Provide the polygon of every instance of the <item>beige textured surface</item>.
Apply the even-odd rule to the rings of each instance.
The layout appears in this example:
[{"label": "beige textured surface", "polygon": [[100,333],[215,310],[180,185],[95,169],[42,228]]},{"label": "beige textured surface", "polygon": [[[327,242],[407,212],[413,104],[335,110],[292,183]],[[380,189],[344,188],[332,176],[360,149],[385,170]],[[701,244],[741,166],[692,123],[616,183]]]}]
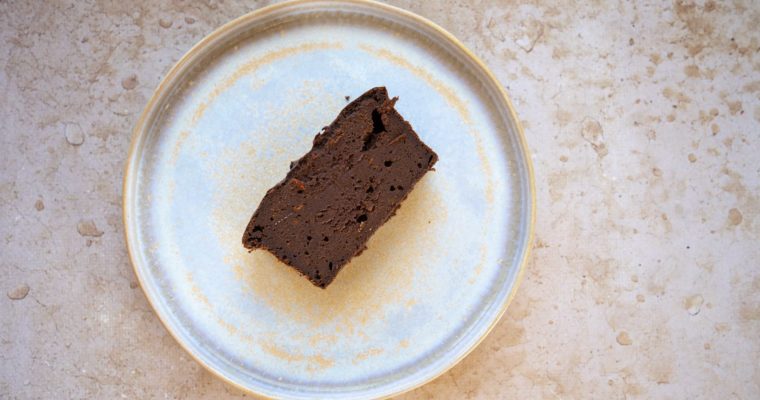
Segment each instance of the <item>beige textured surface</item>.
[{"label": "beige textured surface", "polygon": [[[483,1],[396,1],[392,2],[426,16],[452,32],[482,58],[508,88],[524,124],[535,162],[538,213],[536,246],[522,286],[508,313],[490,336],[466,360],[434,382],[402,397],[408,399],[445,398],[683,398],[760,399],[760,56],[760,4],[751,1],[650,3],[607,2],[585,5]],[[117,1],[56,3],[4,1],[0,7],[0,247],[0,398],[238,398],[244,395],[211,376],[189,358],[167,334],[136,285],[123,242],[120,202],[122,171],[132,125],[160,78],[191,45],[223,22],[268,2],[138,2]]]}]

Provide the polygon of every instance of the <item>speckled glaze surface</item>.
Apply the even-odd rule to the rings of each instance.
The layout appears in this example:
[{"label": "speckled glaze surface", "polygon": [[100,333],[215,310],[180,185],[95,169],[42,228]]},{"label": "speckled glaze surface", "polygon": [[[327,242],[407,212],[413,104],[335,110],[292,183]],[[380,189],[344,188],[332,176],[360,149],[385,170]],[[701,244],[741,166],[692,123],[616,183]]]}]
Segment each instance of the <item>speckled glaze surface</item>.
[{"label": "speckled glaze surface", "polygon": [[[449,369],[480,341],[502,314],[515,291],[525,261],[533,222],[533,180],[519,124],[498,82],[454,38],[423,19],[398,9],[367,1],[296,1],[262,9],[225,25],[195,46],[169,73],[150,100],[137,125],[125,177],[124,210],[126,236],[136,273],[151,304],[174,337],[204,366],[232,384],[256,394],[277,398],[381,398],[414,388]],[[348,264],[326,290],[319,289],[264,250],[249,254],[241,245],[242,232],[264,193],[285,175],[291,162],[309,150],[315,133],[330,123],[347,102],[372,87],[381,85],[400,98],[396,108],[412,123],[423,140],[440,154],[435,172],[425,175],[395,216],[372,237],[365,252]]]},{"label": "speckled glaze surface", "polygon": [[[440,399],[755,399],[760,397],[760,268],[760,182],[757,155],[760,150],[759,13],[757,1],[517,2],[498,0],[392,1],[388,3],[408,9],[442,25],[481,58],[508,90],[523,124],[536,171],[537,205],[536,238],[523,282],[507,312],[482,344],[446,374],[399,398],[409,400]],[[122,218],[122,179],[132,131],[144,106],[167,71],[197,42],[223,24],[272,1],[61,1],[0,2],[0,200],[0,398],[21,399],[239,399],[251,397],[206,371],[183,350],[163,327],[136,282],[124,242]]]}]

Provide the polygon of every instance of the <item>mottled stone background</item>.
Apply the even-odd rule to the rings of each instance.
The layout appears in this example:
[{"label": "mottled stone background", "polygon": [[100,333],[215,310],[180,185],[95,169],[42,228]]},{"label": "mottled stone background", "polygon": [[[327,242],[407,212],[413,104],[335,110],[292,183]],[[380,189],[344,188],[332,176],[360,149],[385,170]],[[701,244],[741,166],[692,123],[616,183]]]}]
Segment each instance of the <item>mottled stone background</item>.
[{"label": "mottled stone background", "polygon": [[[434,1],[393,0],[397,4],[442,24],[481,57],[509,90],[525,128],[536,171],[538,219],[533,256],[517,298],[493,333],[463,362],[432,383],[402,397],[407,399],[586,398],[760,399],[760,5],[757,1],[657,2],[597,1],[578,6],[576,2]],[[4,1],[0,1],[0,362],[0,398],[23,399],[99,398],[239,398],[245,395],[210,375],[186,355],[166,332],[138,288],[125,249],[121,219],[121,180],[132,127],[155,86],[176,60],[198,40],[224,22],[270,2],[257,1]]]}]

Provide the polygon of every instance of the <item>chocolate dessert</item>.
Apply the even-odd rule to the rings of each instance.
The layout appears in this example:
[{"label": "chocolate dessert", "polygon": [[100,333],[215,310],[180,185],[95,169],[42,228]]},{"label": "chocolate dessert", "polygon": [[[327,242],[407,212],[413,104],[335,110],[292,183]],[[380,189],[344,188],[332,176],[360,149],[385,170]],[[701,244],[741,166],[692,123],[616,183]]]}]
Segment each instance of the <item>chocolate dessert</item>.
[{"label": "chocolate dessert", "polygon": [[364,250],[369,239],[396,211],[415,185],[437,161],[437,154],[424,144],[412,128],[394,108],[397,98],[389,99],[385,87],[377,87],[368,91],[347,105],[333,122],[315,136],[312,149],[297,161],[292,162],[285,178],[268,191],[250,220],[243,236],[243,245],[249,250],[263,248],[307,277],[314,285],[324,288],[331,283],[343,266]]}]

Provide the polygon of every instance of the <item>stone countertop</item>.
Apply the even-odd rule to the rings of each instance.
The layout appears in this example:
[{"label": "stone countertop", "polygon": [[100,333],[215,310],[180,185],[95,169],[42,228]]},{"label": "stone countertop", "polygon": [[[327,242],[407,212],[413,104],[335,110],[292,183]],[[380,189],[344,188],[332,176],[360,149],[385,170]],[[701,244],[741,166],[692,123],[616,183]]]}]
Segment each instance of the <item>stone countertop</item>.
[{"label": "stone countertop", "polygon": [[[429,1],[395,0],[391,2],[432,19],[457,36],[488,64],[510,93],[524,126],[535,166],[538,212],[535,243],[525,279],[512,305],[493,333],[464,361],[433,382],[401,397],[406,399],[587,398],[671,398],[760,399],[760,29],[760,4],[750,1],[600,2],[584,5],[552,5],[548,0],[522,4],[505,1]],[[0,193],[0,398],[239,398],[245,395],[209,374],[182,351],[159,322],[136,283],[126,252],[121,221],[121,184],[132,125],[162,76],[193,44],[224,22],[270,2],[101,1],[77,2],[0,2]]]}]

